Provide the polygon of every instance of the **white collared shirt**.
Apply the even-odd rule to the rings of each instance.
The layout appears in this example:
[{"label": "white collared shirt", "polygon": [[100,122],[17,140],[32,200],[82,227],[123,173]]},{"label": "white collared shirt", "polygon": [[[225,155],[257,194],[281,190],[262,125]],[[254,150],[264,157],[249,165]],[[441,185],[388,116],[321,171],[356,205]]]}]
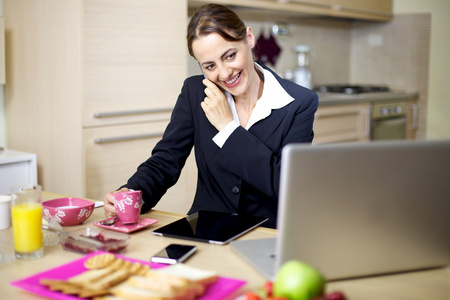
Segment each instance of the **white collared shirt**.
[{"label": "white collared shirt", "polygon": [[[255,63],[255,65],[259,70],[263,72],[264,80],[264,84],[262,96],[258,100],[252,112],[249,120],[245,128],[247,130],[254,124],[270,115],[272,110],[281,108],[292,102],[295,99],[289,95],[280,84],[272,73]],[[230,105],[233,115],[233,120],[214,136],[213,141],[221,148],[223,145],[236,128],[240,126],[239,118],[236,109],[235,103],[233,97],[229,92],[225,91],[225,94]]]}]

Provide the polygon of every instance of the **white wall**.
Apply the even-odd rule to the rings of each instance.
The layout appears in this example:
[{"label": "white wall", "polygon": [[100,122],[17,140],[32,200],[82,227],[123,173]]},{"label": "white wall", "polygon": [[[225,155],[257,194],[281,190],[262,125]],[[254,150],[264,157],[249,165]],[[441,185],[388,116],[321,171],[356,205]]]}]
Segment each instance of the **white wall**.
[{"label": "white wall", "polygon": [[393,9],[395,14],[412,13],[431,13],[432,18],[431,23],[431,41],[430,54],[429,77],[429,82],[426,139],[450,139],[450,133],[450,41],[449,37],[450,23],[450,1],[446,0],[393,0]]}]

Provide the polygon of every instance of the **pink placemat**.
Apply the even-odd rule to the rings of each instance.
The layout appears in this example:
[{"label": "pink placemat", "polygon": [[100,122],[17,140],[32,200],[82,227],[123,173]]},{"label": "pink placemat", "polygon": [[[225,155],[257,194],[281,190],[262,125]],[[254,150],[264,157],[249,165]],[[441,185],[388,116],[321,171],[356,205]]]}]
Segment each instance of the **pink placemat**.
[{"label": "pink placemat", "polygon": [[[28,291],[40,295],[54,299],[68,300],[79,299],[83,299],[75,296],[63,294],[59,292],[49,290],[46,286],[42,285],[38,282],[42,279],[50,279],[65,280],[87,270],[84,266],[84,261],[90,257],[104,252],[99,251],[91,253],[79,259],[52,269],[39,273],[23,279],[11,282],[11,285]],[[219,276],[218,280],[207,289],[205,294],[197,299],[206,300],[221,299],[235,291],[245,284],[246,281],[230,278],[223,277]],[[126,257],[117,254],[116,256],[129,261],[150,265],[153,269],[164,267],[167,265],[143,261]]]}]

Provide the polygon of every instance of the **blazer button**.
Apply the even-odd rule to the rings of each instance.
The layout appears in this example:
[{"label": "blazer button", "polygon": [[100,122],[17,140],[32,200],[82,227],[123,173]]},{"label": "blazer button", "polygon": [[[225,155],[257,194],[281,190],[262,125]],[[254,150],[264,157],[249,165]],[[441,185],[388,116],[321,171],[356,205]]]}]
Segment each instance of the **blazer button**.
[{"label": "blazer button", "polygon": [[232,188],[232,192],[235,194],[238,194],[240,191],[239,187],[236,186]]}]

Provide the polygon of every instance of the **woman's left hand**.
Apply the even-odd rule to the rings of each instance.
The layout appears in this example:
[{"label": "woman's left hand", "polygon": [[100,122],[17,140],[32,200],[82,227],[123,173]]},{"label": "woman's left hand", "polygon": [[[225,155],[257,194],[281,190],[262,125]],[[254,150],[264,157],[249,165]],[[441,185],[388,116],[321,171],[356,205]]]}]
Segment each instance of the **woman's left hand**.
[{"label": "woman's left hand", "polygon": [[233,120],[231,108],[224,93],[212,82],[208,79],[204,79],[202,83],[206,86],[205,91],[206,96],[204,100],[201,104],[201,106],[207,117],[209,121],[218,131],[222,130],[225,126]]},{"label": "woman's left hand", "polygon": [[122,188],[122,189],[115,191],[108,192],[105,196],[104,201],[104,205],[105,215],[107,218],[111,218],[117,216],[117,212],[114,205],[114,199],[113,194],[119,192],[124,192],[130,190],[127,188]]}]

